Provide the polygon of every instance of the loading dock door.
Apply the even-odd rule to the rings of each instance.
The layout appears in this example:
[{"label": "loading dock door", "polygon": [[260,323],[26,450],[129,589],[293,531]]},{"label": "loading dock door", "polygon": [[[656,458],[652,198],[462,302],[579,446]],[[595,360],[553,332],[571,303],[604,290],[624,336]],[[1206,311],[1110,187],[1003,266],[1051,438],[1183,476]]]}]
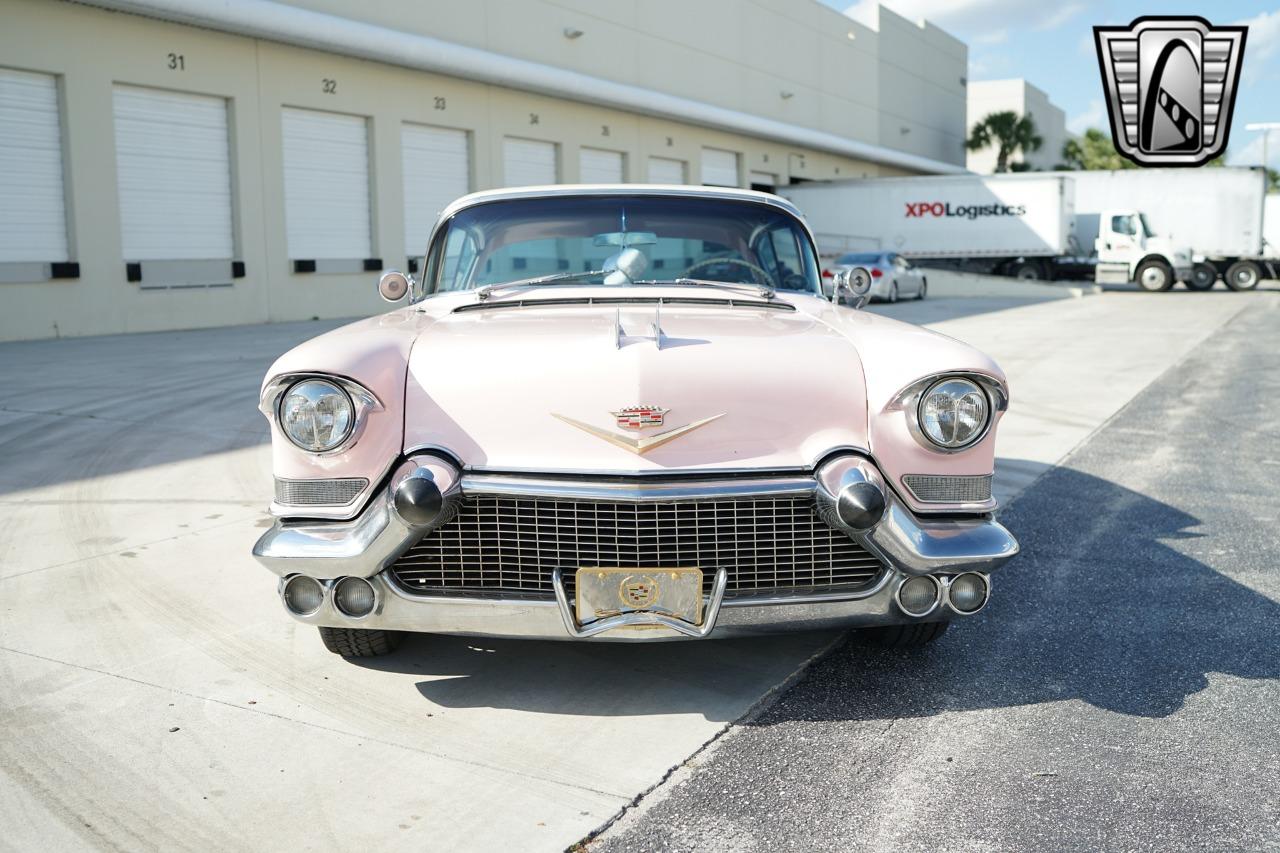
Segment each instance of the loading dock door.
[{"label": "loading dock door", "polygon": [[656,184],[673,184],[682,185],[687,183],[685,161],[675,159],[658,157],[649,157],[647,178],[648,182]]},{"label": "loading dock door", "polygon": [[580,149],[580,182],[585,183],[621,183],[625,181],[624,170],[624,155],[618,152],[584,147]]},{"label": "loading dock door", "polygon": [[402,158],[404,193],[405,247],[409,257],[419,257],[425,253],[428,234],[438,215],[449,203],[469,192],[471,172],[467,132],[406,123],[402,127]]},{"label": "loading dock door", "polygon": [[0,262],[64,261],[68,259],[61,134],[56,79],[50,75],[0,69],[0,200]]},{"label": "loading dock door", "polygon": [[503,177],[505,186],[521,186],[553,184],[557,183],[558,177],[556,164],[557,152],[555,143],[514,138],[505,138],[503,151],[504,169]]},{"label": "loading dock door", "polygon": [[735,152],[705,147],[702,151],[702,166],[701,181],[703,185],[734,187],[739,186],[738,156]]},{"label": "loading dock door", "polygon": [[368,140],[366,119],[362,117],[285,107],[282,112],[287,247],[290,259],[364,259],[372,256],[371,243]]},{"label": "loading dock door", "polygon": [[125,261],[221,259],[233,259],[232,196],[227,108],[226,99],[119,85],[113,89],[113,101],[122,248]]}]

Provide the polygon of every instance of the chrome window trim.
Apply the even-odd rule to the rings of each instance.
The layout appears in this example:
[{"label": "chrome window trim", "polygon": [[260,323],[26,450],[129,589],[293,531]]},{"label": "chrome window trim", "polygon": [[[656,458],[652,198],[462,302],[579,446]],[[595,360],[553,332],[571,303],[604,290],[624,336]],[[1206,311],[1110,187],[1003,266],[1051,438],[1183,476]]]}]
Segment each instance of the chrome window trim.
[{"label": "chrome window trim", "polygon": [[[409,304],[413,305],[447,291],[426,292],[427,284],[428,260],[438,235],[453,216],[474,206],[503,201],[573,196],[586,197],[609,196],[633,196],[687,198],[705,198],[754,203],[775,208],[789,215],[808,238],[814,259],[820,264],[820,255],[814,233],[805,216],[791,201],[776,195],[746,189],[664,185],[621,184],[617,185],[574,185],[510,188],[477,192],[457,199],[440,212],[427,238],[422,260],[422,277],[410,291]],[[821,293],[804,293],[821,298]]]},{"label": "chrome window trim", "polygon": [[[897,392],[884,411],[904,410],[909,431],[919,444],[932,451],[944,454],[953,454],[970,450],[985,440],[996,420],[997,412],[1007,412],[1009,401],[1008,390],[1004,384],[991,375],[975,371],[949,371],[932,374],[917,380]],[[951,448],[941,446],[935,443],[924,433],[919,421],[919,407],[925,394],[936,385],[951,379],[962,379],[975,383],[986,395],[988,406],[987,422],[977,438],[962,446]]]},{"label": "chrome window trim", "polygon": [[[369,413],[384,410],[384,406],[375,394],[356,381],[342,375],[317,372],[289,372],[273,376],[263,387],[258,408],[281,433],[290,446],[310,456],[327,457],[342,453],[356,444],[365,427]],[[284,432],[280,421],[279,407],[287,390],[296,384],[307,380],[321,380],[335,384],[347,395],[353,406],[353,421],[347,434],[339,445],[324,451],[309,451],[293,443]]]}]

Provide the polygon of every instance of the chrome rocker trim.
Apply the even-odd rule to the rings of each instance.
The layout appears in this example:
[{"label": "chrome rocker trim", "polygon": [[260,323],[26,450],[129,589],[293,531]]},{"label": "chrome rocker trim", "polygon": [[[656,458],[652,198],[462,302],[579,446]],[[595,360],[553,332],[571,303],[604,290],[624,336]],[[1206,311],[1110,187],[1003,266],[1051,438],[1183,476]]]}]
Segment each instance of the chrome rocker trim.
[{"label": "chrome rocker trim", "polygon": [[[893,596],[902,579],[916,575],[990,573],[1018,554],[1018,544],[1010,532],[992,518],[934,519],[915,516],[866,457],[846,454],[823,465],[814,476],[657,482],[572,480],[502,475],[464,475],[436,456],[420,456],[402,463],[385,487],[355,519],[340,522],[279,520],[257,541],[253,556],[279,576],[306,574],[321,580],[349,576],[369,579],[378,591],[378,606],[372,614],[354,621],[327,607],[312,615],[293,618],[309,624],[490,636],[639,640],[717,636],[922,621],[941,618],[941,609],[919,618],[902,613]],[[552,575],[555,599],[487,598],[420,596],[401,590],[385,571],[422,536],[451,519],[466,494],[503,494],[646,502],[812,493],[823,521],[848,533],[889,566],[872,588],[845,594],[802,594],[723,600],[728,575],[718,569],[701,626],[659,614],[635,612],[579,624],[564,590],[559,570]],[[427,477],[441,487],[441,510],[429,523],[413,525],[396,510],[395,490],[409,479]],[[865,483],[884,498],[863,529],[852,525],[840,495]]]}]

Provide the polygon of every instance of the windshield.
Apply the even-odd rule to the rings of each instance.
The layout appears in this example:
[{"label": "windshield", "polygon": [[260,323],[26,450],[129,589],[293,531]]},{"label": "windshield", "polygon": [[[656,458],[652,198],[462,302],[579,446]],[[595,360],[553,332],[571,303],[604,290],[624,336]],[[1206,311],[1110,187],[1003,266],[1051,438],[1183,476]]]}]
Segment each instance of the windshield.
[{"label": "windshield", "polygon": [[435,239],[428,255],[423,282],[425,293],[464,290],[549,278],[563,284],[652,284],[687,279],[759,286],[771,289],[819,293],[817,263],[809,237],[795,218],[778,208],[754,202],[707,198],[643,196],[564,196],[493,201],[467,208],[454,215]]},{"label": "windshield", "polygon": [[883,256],[878,253],[850,253],[839,257],[838,264],[874,264],[880,262]]}]

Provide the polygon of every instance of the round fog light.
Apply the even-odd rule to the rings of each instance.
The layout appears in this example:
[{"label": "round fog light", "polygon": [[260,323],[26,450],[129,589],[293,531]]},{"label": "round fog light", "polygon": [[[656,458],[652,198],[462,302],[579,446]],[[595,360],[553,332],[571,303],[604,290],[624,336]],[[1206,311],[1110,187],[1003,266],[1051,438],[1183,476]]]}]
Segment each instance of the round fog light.
[{"label": "round fog light", "polygon": [[291,612],[297,615],[305,616],[313,614],[319,610],[323,602],[324,592],[322,585],[315,579],[304,575],[296,575],[286,582],[282,594],[285,605]]},{"label": "round fog light", "polygon": [[925,616],[936,607],[940,596],[940,587],[937,581],[930,576],[911,577],[900,585],[897,595],[899,605],[904,612],[912,616]]},{"label": "round fog light", "polygon": [[343,579],[336,584],[334,591],[334,600],[337,607],[344,615],[354,618],[361,618],[372,612],[376,602],[374,589],[368,581],[361,578],[348,577]]},{"label": "round fog light", "polygon": [[988,586],[986,580],[980,573],[966,573],[957,576],[951,580],[949,592],[949,599],[951,607],[959,613],[968,614],[975,613],[983,607],[988,597]]}]

